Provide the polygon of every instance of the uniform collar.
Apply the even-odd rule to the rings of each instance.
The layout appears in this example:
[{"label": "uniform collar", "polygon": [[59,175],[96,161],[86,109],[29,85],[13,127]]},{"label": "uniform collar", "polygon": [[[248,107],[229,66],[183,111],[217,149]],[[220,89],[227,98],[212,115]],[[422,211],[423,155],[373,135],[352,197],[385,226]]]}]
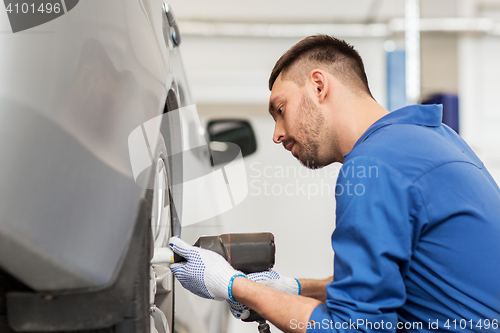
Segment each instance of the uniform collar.
[{"label": "uniform collar", "polygon": [[[439,127],[442,123],[442,105],[432,104],[434,105],[415,105],[407,106],[389,113],[371,125],[357,141],[353,148],[365,141],[369,136],[379,129],[386,126],[394,124],[411,124],[429,127]],[[343,156],[346,157],[349,153]]]}]

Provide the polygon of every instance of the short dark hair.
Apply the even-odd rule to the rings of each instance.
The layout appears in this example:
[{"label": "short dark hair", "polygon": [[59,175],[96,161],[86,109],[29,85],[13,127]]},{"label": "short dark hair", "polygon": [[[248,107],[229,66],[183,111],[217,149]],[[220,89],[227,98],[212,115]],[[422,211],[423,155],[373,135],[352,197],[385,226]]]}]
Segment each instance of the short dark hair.
[{"label": "short dark hair", "polygon": [[344,41],[328,35],[316,35],[307,37],[296,44],[280,57],[276,63],[271,73],[269,80],[269,89],[270,91],[281,72],[283,79],[289,79],[288,75],[292,67],[300,62],[305,61],[309,62],[310,66],[304,65],[300,73],[295,73],[291,79],[300,86],[305,82],[306,78],[313,66],[323,65],[333,75],[343,83],[352,88],[354,87],[363,91],[372,96],[369,87],[362,60],[358,52],[351,45]]}]

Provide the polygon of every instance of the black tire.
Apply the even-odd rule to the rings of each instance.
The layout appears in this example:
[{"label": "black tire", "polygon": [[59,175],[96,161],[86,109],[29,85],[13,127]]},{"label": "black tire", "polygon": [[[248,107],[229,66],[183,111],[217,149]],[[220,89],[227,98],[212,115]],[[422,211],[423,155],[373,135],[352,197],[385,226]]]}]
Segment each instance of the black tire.
[{"label": "black tire", "polygon": [[[147,226],[144,239],[142,241],[141,247],[145,249],[146,257],[141,261],[140,268],[134,283],[134,296],[131,302],[126,316],[123,321],[116,325],[114,333],[150,333],[150,326],[155,323],[151,323],[150,310],[150,262],[154,253],[154,243],[151,226],[152,222],[152,215],[154,192],[153,188],[156,166],[153,162],[151,173],[151,179],[148,183],[150,188],[146,190],[145,200],[144,202],[146,210],[148,213],[147,221],[140,221],[140,223],[145,223]],[[158,144],[154,155],[155,157],[153,161],[158,161],[160,158],[164,160],[166,169],[169,174],[168,165],[165,160],[167,155],[166,147],[162,136],[160,135]],[[173,332],[173,325],[170,324],[171,332]],[[173,305],[172,307],[172,316],[173,314]]]},{"label": "black tire", "polygon": [[[126,315],[123,321],[116,325],[113,331],[115,333],[150,333],[150,315],[149,311],[150,307],[149,300],[149,288],[150,279],[149,272],[150,262],[153,255],[153,246],[151,230],[151,217],[150,215],[146,221],[140,221],[140,223],[145,223],[147,228],[140,246],[145,249],[146,256],[142,260],[133,285],[134,291],[134,295],[131,301]],[[151,206],[153,191],[151,190],[147,190],[145,204],[148,212],[151,212]],[[106,331],[100,331],[97,333],[106,333]]]}]

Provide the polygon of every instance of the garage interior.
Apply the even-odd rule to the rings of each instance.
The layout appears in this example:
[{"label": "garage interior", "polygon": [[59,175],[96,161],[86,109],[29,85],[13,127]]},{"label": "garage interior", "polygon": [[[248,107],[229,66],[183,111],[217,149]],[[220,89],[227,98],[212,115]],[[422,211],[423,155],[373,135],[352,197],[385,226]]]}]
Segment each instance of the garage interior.
[{"label": "garage interior", "polygon": [[[329,241],[334,221],[332,215],[335,205],[334,196],[317,193],[299,193],[293,196],[276,195],[271,185],[295,183],[296,188],[312,182],[319,187],[327,182],[334,182],[340,165],[333,165],[319,171],[299,171],[301,166],[286,150],[272,142],[273,121],[268,113],[268,78],[275,61],[289,48],[304,37],[318,33],[325,33],[344,39],[356,47],[364,61],[371,90],[376,100],[391,111],[412,102],[403,92],[399,92],[401,99],[390,95],[389,90],[395,79],[405,83],[404,64],[396,77],[389,75],[391,54],[405,51],[405,0],[342,0],[288,1],[283,0],[238,2],[228,0],[202,1],[183,1],[171,0],[183,38],[182,53],[187,74],[200,116],[205,120],[223,117],[236,117],[250,120],[256,132],[259,146],[257,153],[245,159],[249,180],[249,196],[242,204],[221,216],[224,229],[228,232],[272,231],[276,237],[276,269],[285,275],[293,276],[297,274],[295,261],[301,261],[302,271],[313,277],[327,277],[334,266]],[[422,102],[437,94],[451,94],[459,97],[459,133],[481,158],[496,181],[500,181],[499,131],[500,115],[497,96],[500,89],[498,58],[500,51],[500,0],[420,0],[420,75],[418,95],[412,97],[414,102]],[[315,262],[308,261],[306,254],[296,248],[297,238],[296,230],[300,230],[304,238],[317,237],[310,249],[325,254]],[[255,332],[255,326],[233,320],[229,332]],[[270,180],[265,174],[281,175]],[[331,265],[317,265],[318,261]],[[267,180],[269,193],[265,194]]]}]

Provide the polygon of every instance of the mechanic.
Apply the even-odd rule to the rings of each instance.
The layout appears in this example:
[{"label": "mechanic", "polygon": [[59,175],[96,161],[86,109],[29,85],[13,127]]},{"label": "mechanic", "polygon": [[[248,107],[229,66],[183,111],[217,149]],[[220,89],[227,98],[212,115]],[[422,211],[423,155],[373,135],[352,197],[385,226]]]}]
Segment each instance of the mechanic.
[{"label": "mechanic", "polygon": [[[248,314],[248,306],[286,332],[500,332],[500,190],[480,160],[466,143],[452,130],[442,123],[442,107],[438,105],[422,105],[408,106],[390,113],[375,101],[370,92],[362,60],[353,47],[341,40],[325,35],[307,37],[295,45],[278,60],[270,76],[269,85],[271,91],[269,110],[275,121],[274,142],[280,143],[307,167],[318,168],[336,162],[343,163],[337,180],[336,203],[336,227],[331,240],[335,254],[333,280],[298,280],[281,276],[274,271],[245,275],[235,270],[219,255],[189,245],[178,238],[172,238],[170,244],[173,250],[187,258],[187,263],[171,265],[171,269],[185,288],[202,297],[219,300],[229,300],[233,314],[245,318]],[[305,252],[309,240],[300,241]]]}]

